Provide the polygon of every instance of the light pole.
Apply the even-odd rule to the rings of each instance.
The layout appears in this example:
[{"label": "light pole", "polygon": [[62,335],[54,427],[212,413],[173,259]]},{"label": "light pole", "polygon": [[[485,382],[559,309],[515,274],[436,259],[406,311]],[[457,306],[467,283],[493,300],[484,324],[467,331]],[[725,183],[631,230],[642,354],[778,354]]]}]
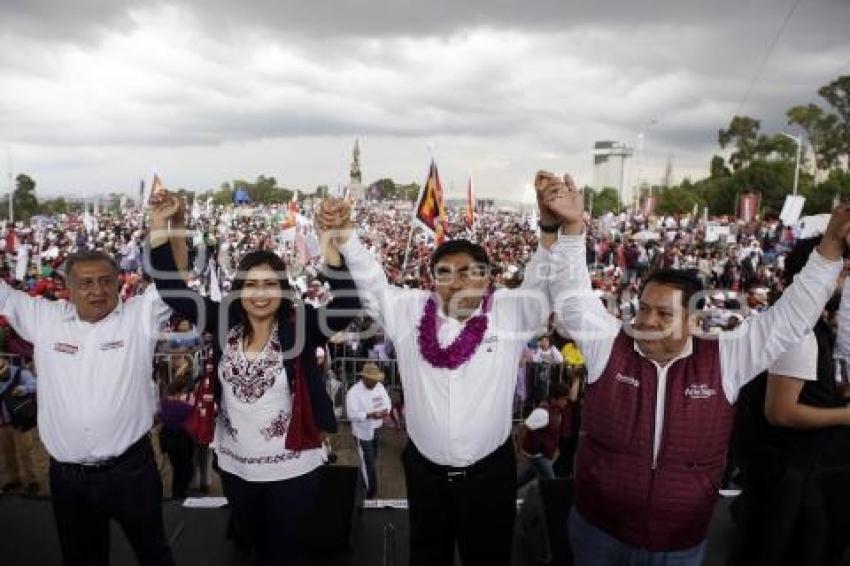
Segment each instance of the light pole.
[{"label": "light pole", "polygon": [[797,136],[792,135],[785,132],[778,132],[782,135],[794,141],[797,146],[795,171],[793,187],[793,195],[797,197],[799,178],[799,174],[801,158],[802,138]]}]

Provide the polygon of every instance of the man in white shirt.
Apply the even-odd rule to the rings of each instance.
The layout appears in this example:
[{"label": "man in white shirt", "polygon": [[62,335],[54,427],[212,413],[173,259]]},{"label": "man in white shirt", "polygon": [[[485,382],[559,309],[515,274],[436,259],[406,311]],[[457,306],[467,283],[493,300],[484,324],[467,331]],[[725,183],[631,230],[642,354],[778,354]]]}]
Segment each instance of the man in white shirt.
[{"label": "man in white shirt", "polygon": [[358,442],[367,499],[374,499],[377,493],[378,485],[376,467],[379,445],[378,429],[382,426],[384,418],[390,414],[391,401],[383,385],[384,374],[374,362],[366,362],[359,374],[361,378],[346,394],[346,413],[351,424],[351,432]]},{"label": "man in white shirt", "polygon": [[583,254],[585,244],[582,197],[573,183],[567,182],[547,204],[563,222],[559,242],[552,247],[551,260],[554,273],[551,282],[558,327],[574,338],[586,357],[588,373],[575,475],[576,503],[570,518],[570,538],[577,566],[616,564],[638,560],[699,566],[702,562],[707,532],[725,463],[738,391],[802,338],[813,325],[831,295],[850,228],[850,207],[838,207],[833,214],[825,237],[794,282],[772,308],[743,322],[738,330],[721,334],[717,340],[692,338],[687,330],[700,300],[701,284],[695,276],[678,270],[662,270],[648,277],[641,292],[637,316],[627,325],[609,314],[593,296]]},{"label": "man in white shirt", "polygon": [[453,566],[456,545],[464,564],[510,565],[515,514],[516,456],[511,440],[513,400],[518,362],[526,343],[547,321],[551,310],[542,271],[548,268],[548,245],[554,242],[557,226],[548,212],[540,215],[543,244],[526,267],[523,285],[516,290],[493,289],[489,257],[483,247],[465,240],[451,240],[441,245],[431,257],[430,271],[435,283],[435,294],[424,290],[403,289],[390,285],[382,267],[354,234],[349,203],[339,199],[324,199],[317,219],[324,236],[330,235],[345,258],[369,315],[382,325],[386,336],[394,345],[405,398],[405,414],[409,442],[403,456],[410,517],[410,565],[415,566]]},{"label": "man in white shirt", "polygon": [[110,518],[115,520],[123,529],[141,565],[174,564],[164,533],[161,508],[162,486],[148,435],[156,409],[152,380],[152,360],[159,332],[171,313],[153,289],[124,303],[119,302],[118,267],[112,257],[100,252],[84,251],[68,256],[64,268],[70,294],[70,303],[33,298],[0,282],[0,311],[19,334],[34,345],[34,357],[38,380],[38,430],[50,457],[49,481],[55,520],[65,564],[108,564],[110,547]]}]

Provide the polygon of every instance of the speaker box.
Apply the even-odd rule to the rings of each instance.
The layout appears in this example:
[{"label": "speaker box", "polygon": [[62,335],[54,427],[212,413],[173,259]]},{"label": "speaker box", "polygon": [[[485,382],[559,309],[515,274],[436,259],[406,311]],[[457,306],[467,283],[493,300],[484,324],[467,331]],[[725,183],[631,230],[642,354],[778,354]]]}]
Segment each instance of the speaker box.
[{"label": "speaker box", "polygon": [[359,519],[363,496],[363,491],[360,487],[360,477],[359,468],[355,466],[325,465],[320,470],[319,486],[316,504],[306,519],[302,534],[301,544],[306,551],[335,552],[346,551],[352,548],[355,526]]}]

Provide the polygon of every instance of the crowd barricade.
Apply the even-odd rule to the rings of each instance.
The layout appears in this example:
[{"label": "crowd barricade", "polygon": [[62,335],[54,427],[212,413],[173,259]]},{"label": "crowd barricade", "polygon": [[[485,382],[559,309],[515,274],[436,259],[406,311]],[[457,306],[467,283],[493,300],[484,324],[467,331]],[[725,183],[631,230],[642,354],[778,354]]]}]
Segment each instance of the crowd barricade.
[{"label": "crowd barricade", "polygon": [[[155,352],[153,360],[153,377],[160,390],[160,394],[164,392],[164,388],[177,377],[187,378],[188,388],[192,388],[202,369],[203,357],[203,348],[198,347],[177,352],[173,352],[166,349]],[[184,358],[188,360],[188,364],[183,363]]]}]

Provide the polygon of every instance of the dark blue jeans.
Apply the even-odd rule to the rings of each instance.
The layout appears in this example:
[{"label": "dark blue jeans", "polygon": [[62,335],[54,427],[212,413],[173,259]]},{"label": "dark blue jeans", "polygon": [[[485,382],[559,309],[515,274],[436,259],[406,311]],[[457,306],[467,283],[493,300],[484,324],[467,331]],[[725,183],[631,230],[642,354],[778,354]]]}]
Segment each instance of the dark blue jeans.
[{"label": "dark blue jeans", "polygon": [[706,543],[705,541],[693,548],[678,551],[662,552],[654,552],[630,546],[611,536],[586,521],[574,508],[569,516],[569,538],[573,552],[574,564],[578,566],[701,566],[704,558]]},{"label": "dark blue jeans", "polygon": [[378,483],[376,469],[376,464],[378,456],[378,447],[379,443],[377,430],[375,431],[373,439],[369,441],[362,440],[358,440],[363,460],[363,465],[365,470],[366,490],[366,499],[373,499],[377,496]]},{"label": "dark blue jeans", "polygon": [[64,565],[109,565],[110,539],[110,520],[114,519],[124,531],[140,565],[173,565],[173,558],[165,536],[162,515],[162,486],[150,442],[147,435],[115,466],[99,469],[50,461],[49,480],[54,513]]}]

